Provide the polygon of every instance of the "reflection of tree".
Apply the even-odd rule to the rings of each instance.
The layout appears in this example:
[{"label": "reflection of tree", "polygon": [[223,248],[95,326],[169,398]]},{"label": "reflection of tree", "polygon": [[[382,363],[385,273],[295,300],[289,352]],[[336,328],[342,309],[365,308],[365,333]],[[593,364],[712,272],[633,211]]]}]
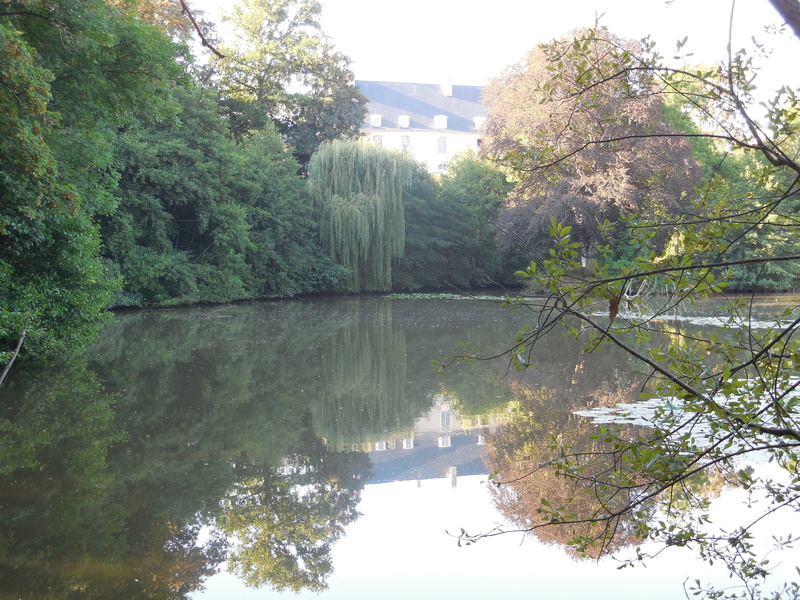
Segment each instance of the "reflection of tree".
[{"label": "reflection of tree", "polygon": [[[595,427],[590,422],[571,413],[574,408],[561,400],[553,389],[514,386],[517,398],[515,414],[501,431],[487,438],[487,467],[496,474],[493,488],[495,503],[506,518],[522,529],[535,532],[541,540],[567,546],[574,555],[600,556],[634,543],[636,535],[630,516],[616,516],[630,501],[623,490],[606,488],[602,482],[613,475],[618,468],[618,457],[605,447]],[[597,391],[593,404],[614,404],[633,390],[621,389],[615,392]],[[569,456],[564,455],[563,448],[569,448]]]},{"label": "reflection of tree", "polygon": [[423,396],[416,401],[405,394],[407,371],[406,364],[407,356],[404,331],[393,326],[391,302],[384,299],[367,304],[359,303],[352,306],[349,321],[325,341],[322,352],[320,373],[323,379],[322,398],[311,406],[312,420],[316,433],[326,439],[331,448],[344,449],[378,438],[384,439],[387,432],[411,427],[413,423],[429,406],[429,401]]},{"label": "reflection of tree", "polygon": [[132,483],[133,476],[107,464],[109,445],[124,434],[112,425],[111,396],[105,393],[81,360],[69,359],[57,369],[40,368],[33,374],[17,371],[3,394],[2,415],[0,505],[0,599],[36,598],[125,599],[133,598],[182,599],[195,590],[223,559],[221,540],[198,543],[200,527],[191,513],[188,518],[172,517],[176,507],[154,499],[161,496],[152,479]]},{"label": "reflection of tree", "polygon": [[308,430],[302,441],[302,446],[290,455],[279,470],[254,466],[247,463],[237,464],[239,479],[223,502],[223,513],[217,525],[236,542],[229,559],[230,569],[251,586],[271,585],[274,589],[299,591],[305,588],[320,592],[326,588],[326,580],[333,568],[330,557],[331,546],[344,532],[344,527],[360,516],[356,509],[370,466],[368,455],[358,452],[328,452],[323,443]]},{"label": "reflection of tree", "polygon": [[17,370],[3,391],[0,407],[0,580],[0,598],[60,597],[74,584],[75,568],[94,556],[117,557],[123,550],[122,545],[107,533],[119,527],[120,513],[111,506],[106,491],[110,480],[104,466],[106,449],[114,434],[111,425],[110,397],[99,390],[98,384],[80,361],[67,359],[60,368],[49,371],[41,368],[35,373]]}]

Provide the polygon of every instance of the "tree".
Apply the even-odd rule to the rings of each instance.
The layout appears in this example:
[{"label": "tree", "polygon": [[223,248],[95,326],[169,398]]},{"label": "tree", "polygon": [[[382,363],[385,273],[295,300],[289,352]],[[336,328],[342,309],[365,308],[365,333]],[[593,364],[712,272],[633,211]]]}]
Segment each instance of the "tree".
[{"label": "tree", "polygon": [[393,290],[439,289],[455,286],[465,288],[515,282],[515,262],[510,259],[514,252],[502,247],[497,240],[497,218],[501,203],[512,187],[498,168],[469,152],[455,158],[444,175],[435,179],[421,166],[415,166],[411,186],[404,192],[404,205],[406,236],[404,255],[393,268]]},{"label": "tree", "polygon": [[78,211],[78,196],[58,176],[56,164],[44,137],[52,125],[47,110],[52,74],[34,65],[34,52],[15,31],[0,23],[0,54],[4,65],[0,97],[4,117],[0,123],[0,136],[3,140],[0,157],[0,242],[0,363],[10,365],[19,353],[26,336],[29,349],[43,351],[68,348],[84,339],[97,320],[106,290],[100,282],[96,287],[89,284],[92,277],[102,280],[102,269],[90,256],[99,244],[95,233],[83,214]]},{"label": "tree", "polygon": [[95,217],[114,208],[110,190],[116,182],[110,140],[138,106],[156,112],[169,110],[161,84],[176,73],[175,47],[161,32],[99,1],[75,2],[68,0],[45,4],[22,0],[4,3],[0,13],[0,49],[3,65],[0,101],[4,117],[0,126],[0,307],[0,362],[7,364],[20,353],[29,356],[42,356],[81,349],[102,319],[102,313],[117,283],[98,258],[100,243]]},{"label": "tree", "polygon": [[320,236],[324,246],[335,260],[351,271],[347,284],[349,292],[390,290],[392,279],[392,261],[403,254],[405,235],[403,200],[403,190],[410,184],[413,161],[400,151],[391,151],[370,143],[336,140],[322,144],[309,163],[309,185],[314,213],[320,226]]},{"label": "tree", "polygon": [[[566,58],[570,40],[564,39],[548,48],[540,46],[531,50],[525,59],[491,82],[485,96],[488,113],[482,154],[513,171],[516,184],[501,215],[502,226],[523,241],[544,239],[553,218],[572,227],[572,239],[580,242],[583,255],[589,257],[601,241],[600,223],[617,221],[624,212],[662,209],[671,215],[685,203],[686,197],[698,182],[699,170],[688,142],[665,123],[663,97],[642,91],[650,86],[647,73],[633,69],[623,77],[593,80],[592,65],[607,59],[606,48],[610,45],[632,55],[643,51],[638,43],[621,39],[603,30],[596,30],[590,35],[574,34],[584,44],[582,61],[575,62]],[[589,92],[580,96],[570,93],[573,85],[585,86]]]},{"label": "tree", "polygon": [[404,192],[403,205],[405,224],[405,237],[403,254],[392,267],[392,290],[440,289],[450,283],[454,285],[467,285],[461,273],[456,270],[459,265],[457,247],[459,242],[454,231],[448,225],[458,220],[458,212],[456,207],[446,204],[441,193],[441,187],[423,165],[414,163],[411,184]]},{"label": "tree", "polygon": [[271,125],[236,144],[232,138],[212,93],[193,87],[176,87],[172,93],[182,112],[171,120],[145,118],[118,138],[120,181],[116,194],[120,207],[102,223],[106,256],[126,282],[115,303],[119,305],[146,305],[204,301],[222,302],[244,298],[286,296],[324,289],[338,281],[343,271],[323,254],[314,237],[314,225],[309,216],[297,164],[284,148]]},{"label": "tree", "polygon": [[274,122],[286,141],[295,148],[296,157],[305,164],[321,142],[341,136],[358,137],[365,112],[366,100],[354,84],[348,58],[336,51],[320,29],[319,20],[322,5],[316,0],[247,0],[224,19],[234,25],[235,42],[220,49],[226,56],[219,64],[221,92],[228,109],[232,132],[241,137],[251,131],[263,129],[267,122]]},{"label": "tree", "polygon": [[505,251],[498,239],[503,237],[497,226],[498,216],[503,202],[514,187],[495,164],[479,159],[472,151],[456,156],[450,163],[446,172],[441,179],[442,193],[445,203],[459,209],[460,217],[448,226],[455,229],[458,242],[457,250],[462,261],[467,278],[466,285],[473,286],[514,282],[514,270],[507,259],[509,252]]},{"label": "tree", "polygon": [[[631,242],[649,250],[631,265],[613,268],[602,261],[611,254],[607,241],[601,238],[599,257],[581,271],[582,238],[576,230],[553,219],[549,229],[552,243],[549,254],[535,258],[520,274],[548,293],[541,301],[508,303],[537,309],[535,325],[519,334],[506,355],[519,370],[536,363],[531,350],[560,328],[583,343],[587,353],[613,345],[629,354],[647,373],[640,393],[658,403],[646,429],[632,435],[620,427],[605,427],[596,438],[606,447],[600,454],[563,446],[548,462],[560,475],[589,490],[602,508],[590,521],[611,533],[624,515],[639,538],[661,542],[664,546],[693,546],[704,560],[724,563],[742,585],[724,590],[697,584],[697,592],[711,598],[786,598],[800,595],[797,581],[776,590],[765,589],[770,560],[758,553],[752,535],[753,524],[779,511],[800,509],[797,468],[800,437],[797,361],[800,349],[797,337],[800,320],[791,309],[758,324],[748,300],[730,296],[724,313],[725,335],[664,331],[658,320],[676,308],[712,294],[724,293],[729,268],[745,264],[767,266],[800,260],[789,248],[739,259],[734,254],[750,232],[797,232],[797,219],[793,209],[800,173],[797,157],[798,113],[795,91],[784,87],[767,103],[764,119],[754,117],[752,61],[743,49],[716,67],[668,67],[648,44],[636,52],[601,29],[592,29],[543,47],[551,76],[537,88],[543,110],[557,112],[570,105],[573,128],[555,130],[554,142],[533,148],[518,143],[513,150],[514,164],[540,171],[557,182],[584,153],[626,148],[628,142],[651,134],[625,129],[630,120],[626,112],[595,113],[597,90],[609,84],[634,98],[677,98],[705,136],[722,147],[757,154],[761,166],[749,173],[749,185],[758,186],[759,194],[736,197],[734,186],[718,196],[707,192],[721,183],[714,177],[705,182],[681,213],[633,214],[623,222]],[[731,531],[717,531],[710,527],[709,502],[690,482],[719,468],[735,484],[767,500],[762,516]],[[563,501],[537,508],[544,524],[576,525],[584,520],[565,511]],[[782,467],[785,476],[776,481],[746,467],[742,461],[760,452]],[[644,299],[640,291],[655,282],[670,293]],[[784,548],[793,541],[792,533],[775,536],[775,548]],[[586,468],[587,461],[610,466],[598,472]],[[652,241],[660,235],[670,242],[662,249]],[[669,334],[660,344],[652,343],[659,331]],[[647,518],[655,508],[663,515],[657,522]],[[590,115],[598,116],[595,127],[586,128]],[[653,132],[655,138],[674,135],[662,130]],[[616,234],[613,227],[603,227],[601,233]],[[676,505],[691,506],[693,511],[677,510]],[[641,553],[630,564],[649,558]]]},{"label": "tree", "polygon": [[223,513],[217,524],[226,535],[237,540],[229,558],[230,568],[250,586],[257,587],[268,584],[279,591],[290,590],[298,592],[306,588],[319,593],[327,588],[326,580],[332,571],[330,548],[344,533],[344,527],[361,516],[356,509],[370,466],[368,455],[361,452],[328,452],[323,443],[308,430],[303,446],[287,457],[277,473],[253,468],[247,477],[247,464],[236,465],[244,474],[226,499],[222,499]]}]

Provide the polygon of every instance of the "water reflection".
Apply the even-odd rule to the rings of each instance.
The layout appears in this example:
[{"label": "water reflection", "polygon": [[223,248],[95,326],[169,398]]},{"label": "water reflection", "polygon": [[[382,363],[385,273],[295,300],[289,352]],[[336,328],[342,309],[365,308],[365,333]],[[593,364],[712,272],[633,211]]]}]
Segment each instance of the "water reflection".
[{"label": "water reflection", "polygon": [[[520,530],[532,530],[541,541],[563,545],[573,556],[598,558],[639,542],[631,513],[623,510],[633,499],[626,489],[606,490],[602,484],[619,468],[618,457],[599,435],[597,426],[572,413],[579,406],[605,406],[638,396],[638,386],[630,381],[612,381],[587,397],[578,398],[566,396],[551,388],[516,388],[516,410],[505,426],[488,438],[486,465],[495,476],[491,489],[494,502],[502,514]],[[568,449],[573,470],[567,477],[564,469],[564,448]],[[652,513],[654,505],[642,507]],[[565,405],[572,409],[566,412],[562,410]]]},{"label": "water reflection", "polygon": [[[589,357],[563,339],[533,357],[538,369],[509,374],[503,361],[454,366],[440,376],[429,362],[471,343],[483,357],[504,349],[514,331],[530,318],[523,312],[512,314],[492,303],[450,300],[395,300],[369,297],[288,301],[207,308],[130,312],[106,327],[84,361],[74,360],[51,370],[14,371],[0,406],[0,598],[189,598],[223,563],[247,585],[316,592],[325,588],[336,566],[333,557],[343,534],[357,526],[366,483],[434,481],[456,471],[458,478],[497,470],[504,481],[511,481],[549,459],[554,439],[577,448],[596,449],[588,436],[595,426],[572,413],[636,400],[640,378],[626,359],[612,351]],[[512,523],[529,526],[542,496],[572,498],[555,477],[542,471],[537,476],[495,489],[497,506]],[[548,532],[553,543],[578,533],[598,537],[605,550],[615,550],[631,538],[622,521],[613,540],[593,531]]]},{"label": "water reflection", "polygon": [[[449,378],[437,377],[429,362],[468,338],[476,317],[451,310],[453,305],[406,305],[396,324],[393,303],[383,297],[272,303],[184,310],[130,312],[109,325],[89,353],[89,367],[79,359],[55,369],[17,370],[3,391],[1,577],[0,598],[134,597],[185,598],[224,562],[250,586],[270,585],[276,589],[322,589],[333,567],[329,551],[346,526],[358,518],[359,495],[373,468],[366,452],[400,447],[425,457],[429,430],[414,431],[415,422],[436,419],[436,450],[460,448],[466,436],[454,410],[432,407]],[[466,415],[488,386],[478,381],[469,394],[463,389],[446,397]],[[414,470],[416,477],[429,477],[463,459],[453,455]],[[495,389],[497,376],[487,377],[485,369],[476,371]],[[479,451],[471,454],[472,470],[478,472]],[[482,315],[490,322],[495,309],[487,306]],[[405,476],[380,468],[383,478]]]}]

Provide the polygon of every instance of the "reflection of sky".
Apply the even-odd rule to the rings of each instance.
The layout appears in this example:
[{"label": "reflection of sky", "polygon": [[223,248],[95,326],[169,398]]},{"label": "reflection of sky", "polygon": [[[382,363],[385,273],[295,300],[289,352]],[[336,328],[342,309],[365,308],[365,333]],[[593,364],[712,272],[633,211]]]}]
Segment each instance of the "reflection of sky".
[{"label": "reflection of sky", "polygon": [[[249,590],[225,572],[211,578],[204,593],[193,595],[194,600],[251,600],[278,597],[327,600],[457,598],[461,599],[506,598],[621,600],[671,600],[684,597],[683,581],[709,577],[709,567],[698,560],[692,550],[671,549],[642,567],[617,570],[618,563],[611,559],[595,562],[576,562],[556,547],[546,546],[533,539],[511,534],[483,540],[473,546],[461,547],[445,531],[458,532],[462,526],[470,532],[490,529],[501,519],[489,500],[485,476],[459,477],[457,488],[451,488],[449,479],[392,482],[365,486],[359,510],[365,515],[348,527],[346,535],[333,548],[334,572],[329,581],[329,591],[319,595],[308,592],[279,594],[269,589]],[[713,513],[716,525],[723,527],[743,522],[743,493],[737,490],[715,501]],[[781,531],[800,530],[800,515],[780,514]],[[784,580],[790,580],[800,553],[785,558],[780,567]],[[720,583],[725,584],[727,577],[718,575]]]}]

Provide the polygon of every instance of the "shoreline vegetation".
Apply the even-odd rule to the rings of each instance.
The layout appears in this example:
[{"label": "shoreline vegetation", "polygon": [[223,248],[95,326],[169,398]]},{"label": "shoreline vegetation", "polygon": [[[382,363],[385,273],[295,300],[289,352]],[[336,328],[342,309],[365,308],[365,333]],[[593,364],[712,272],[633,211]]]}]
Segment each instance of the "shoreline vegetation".
[{"label": "shoreline vegetation", "polygon": [[[486,87],[489,118],[482,153],[457,156],[442,175],[433,175],[406,156],[359,139],[367,101],[353,84],[349,58],[340,54],[318,24],[322,6],[317,0],[246,0],[228,24],[238,34],[207,53],[193,44],[199,24],[206,40],[216,40],[214,23],[187,19],[172,3],[87,0],[54,0],[54,10],[30,0],[13,0],[0,16],[0,57],[10,67],[2,72],[0,106],[8,117],[0,126],[4,145],[0,161],[0,365],[79,350],[94,336],[109,307],[173,307],[358,292],[418,294],[422,291],[520,285],[523,265],[543,264],[553,243],[552,224],[560,221],[580,257],[577,277],[589,276],[595,263],[608,272],[631,273],[647,261],[676,261],[692,240],[680,232],[638,239],[630,226],[638,210],[660,215],[668,221],[689,214],[713,216],[760,196],[768,166],[743,148],[729,151],[714,144],[691,116],[691,107],[654,97],[613,97],[603,109],[624,119],[633,143],[561,171],[558,182],[541,177],[523,161],[547,159],[550,122],[539,110],[535,89],[547,74],[545,50],[532,49],[527,69],[513,68]],[[763,265],[742,260],[726,275],[729,288],[775,291],[800,289],[800,261],[779,260]],[[795,245],[787,227],[761,236],[759,222],[738,237],[731,257],[791,253]],[[647,60],[649,49],[605,34],[635,59]],[[277,68],[270,59],[270,48],[284,48],[286,60]],[[530,114],[532,130],[520,130],[514,123]],[[595,178],[580,182],[580,173],[595,171]],[[625,163],[616,172],[606,168],[619,159]]]}]

